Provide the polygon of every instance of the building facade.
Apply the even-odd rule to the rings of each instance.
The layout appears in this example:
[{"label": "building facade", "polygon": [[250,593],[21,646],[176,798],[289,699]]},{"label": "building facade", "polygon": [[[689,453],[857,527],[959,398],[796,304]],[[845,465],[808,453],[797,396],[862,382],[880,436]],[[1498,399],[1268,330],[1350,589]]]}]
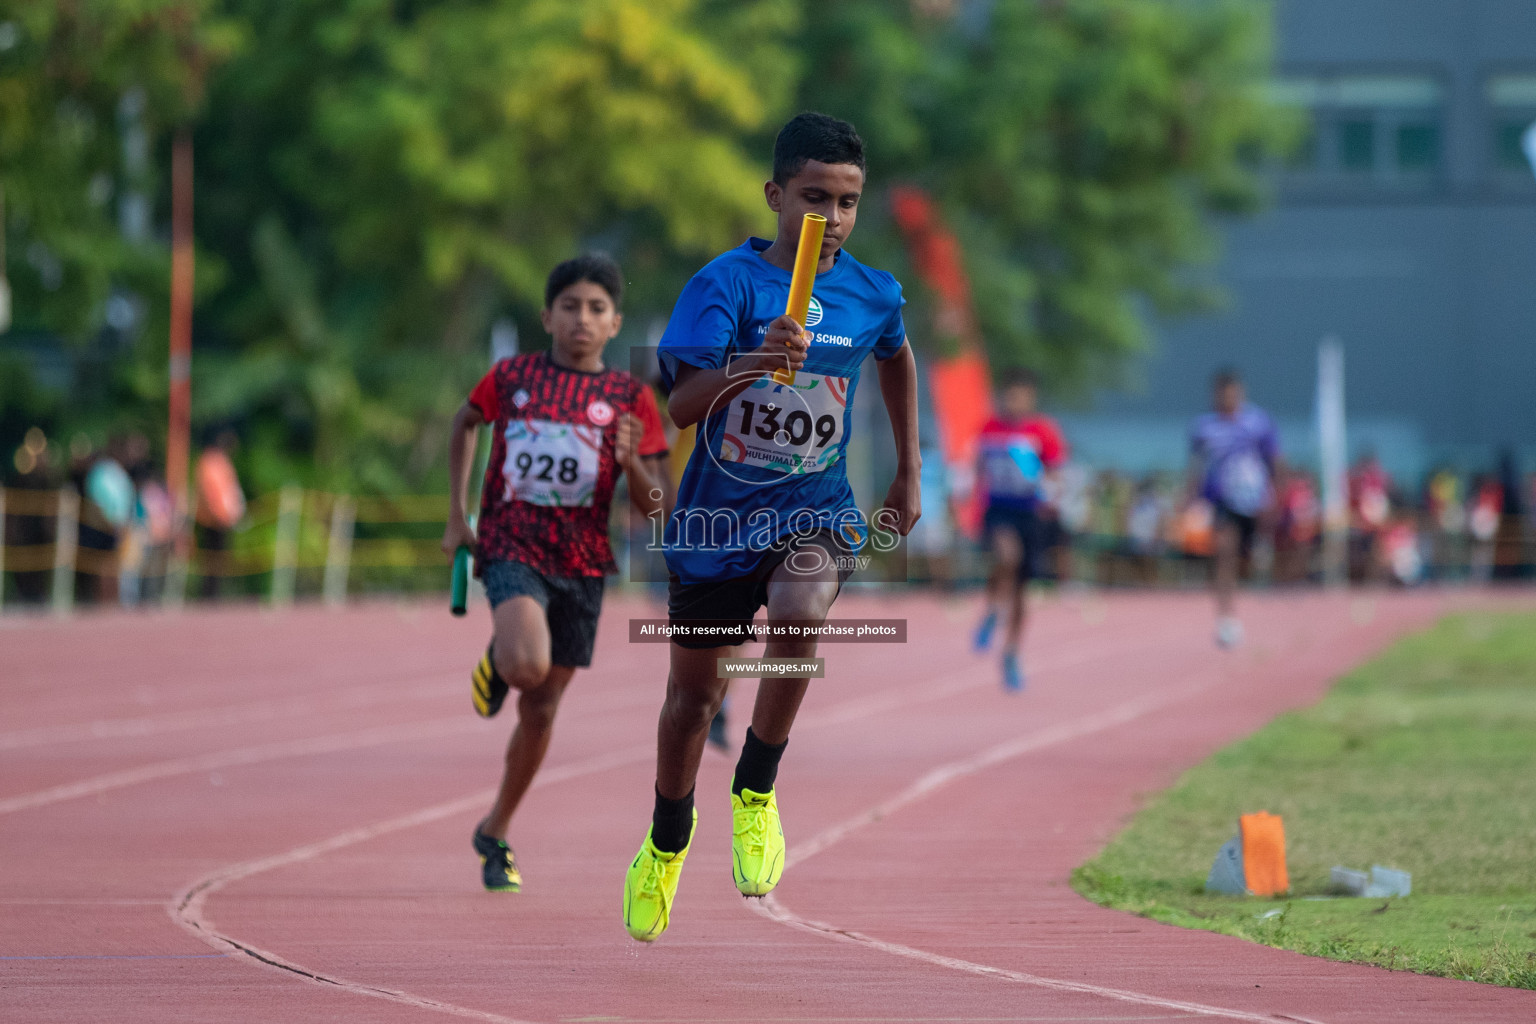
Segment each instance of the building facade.
[{"label": "building facade", "polygon": [[[1136,367],[1132,391],[1102,396],[1092,416],[1069,417],[1082,430],[1086,457],[1129,467],[1163,461],[1180,440],[1182,418],[1207,405],[1209,376],[1218,366],[1237,366],[1249,380],[1250,395],[1281,418],[1289,455],[1310,462],[1317,344],[1332,335],[1344,344],[1351,448],[1377,450],[1396,473],[1415,475],[1444,460],[1470,468],[1491,467],[1498,449],[1514,447],[1536,466],[1536,175],[1521,139],[1536,119],[1536,0],[1276,0],[1277,95],[1310,112],[1311,133],[1278,177],[1275,204],[1258,219],[1222,226],[1225,248],[1218,275],[1231,300],[1221,313],[1158,325],[1155,349]],[[1139,441],[1116,457],[1111,450],[1134,424]]]}]

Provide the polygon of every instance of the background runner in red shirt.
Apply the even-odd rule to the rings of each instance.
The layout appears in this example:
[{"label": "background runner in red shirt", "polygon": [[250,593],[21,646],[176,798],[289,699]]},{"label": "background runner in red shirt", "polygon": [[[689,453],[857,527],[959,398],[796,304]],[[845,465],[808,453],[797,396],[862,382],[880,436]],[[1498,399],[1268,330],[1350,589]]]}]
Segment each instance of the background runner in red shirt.
[{"label": "background runner in red shirt", "polygon": [[1037,412],[1037,381],[1031,370],[1017,369],[1005,375],[999,399],[1000,414],[986,422],[979,440],[978,486],[985,501],[984,538],[993,562],[987,588],[988,608],[975,636],[975,648],[982,652],[990,648],[1001,609],[1008,611],[1002,651],[1002,682],[1006,691],[1017,692],[1024,687],[1026,676],[1019,652],[1026,613],[1027,583],[1035,575],[1046,545],[1045,519],[1056,515],[1048,500],[1048,479],[1066,458],[1066,446],[1055,421]]},{"label": "background runner in red shirt", "polygon": [[[608,537],[610,506],[620,471],[628,474],[630,501],[643,516],[661,514],[667,445],[655,400],[648,386],[629,374],[603,365],[603,348],[621,329],[622,275],[616,264],[602,256],[585,256],[557,266],[548,279],[543,324],[554,340],[549,352],[531,353],[498,362],[476,387],[455,417],[450,448],[451,498],[442,549],[451,556],[463,544],[476,550],[476,575],[483,581],[493,614],[493,641],[472,675],[474,707],[482,717],[495,716],[511,688],[518,690],[518,723],[511,738],[496,803],[472,836],[487,890],[518,891],[521,877],[506,837],[511,818],[546,753],[558,704],[576,669],[591,664],[605,575],[616,568]],[[477,534],[466,518],[467,491],[477,428],[493,426],[493,443],[483,487]]]}]

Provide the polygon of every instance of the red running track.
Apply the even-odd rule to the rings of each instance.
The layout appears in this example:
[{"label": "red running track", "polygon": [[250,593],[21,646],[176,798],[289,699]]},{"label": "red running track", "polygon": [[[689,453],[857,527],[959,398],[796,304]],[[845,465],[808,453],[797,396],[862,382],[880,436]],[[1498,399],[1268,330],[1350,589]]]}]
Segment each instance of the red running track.
[{"label": "red running track", "polygon": [[[976,603],[846,596],[837,614],[908,618],[909,644],[827,646],[828,679],[812,688],[779,779],[791,863],[774,898],[754,903],[736,895],[729,872],[728,758],[710,753],[700,779],[700,826],[668,935],[651,947],[631,942],[618,922],[621,876],[646,827],[666,647],[626,643],[628,617],[658,614],[636,599],[610,599],[596,666],[573,684],[545,770],[513,826],[527,888],[516,896],[483,893],[467,837],[490,795],[509,721],[481,722],[470,712],[467,675],[487,632],[484,613],[456,622],[436,607],[371,604],[342,612],[230,610],[0,622],[0,1017],[8,1022],[145,1021],[752,1021],[1532,1021],[1536,994],[1331,963],[1137,919],[1088,904],[1066,882],[1148,795],[1218,747],[1319,696],[1338,673],[1450,606],[1447,596],[1314,596],[1247,599],[1248,646],[1225,655],[1211,645],[1209,604],[1195,596],[1156,595],[1062,599],[1040,608],[1029,643],[1033,680],[1022,698],[1000,693],[992,667],[966,649]],[[735,695],[739,720],[751,693]]]}]

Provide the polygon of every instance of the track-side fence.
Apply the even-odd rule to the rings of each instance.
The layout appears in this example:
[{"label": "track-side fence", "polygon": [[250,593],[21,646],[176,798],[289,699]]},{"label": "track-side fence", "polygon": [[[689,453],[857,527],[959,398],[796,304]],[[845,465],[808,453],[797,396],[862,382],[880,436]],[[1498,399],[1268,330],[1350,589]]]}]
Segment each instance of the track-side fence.
[{"label": "track-side fence", "polygon": [[[106,596],[94,580],[120,583],[123,603],[176,605],[193,596],[261,597],[278,607],[309,596],[337,606],[351,594],[373,592],[424,592],[447,589],[450,565],[439,548],[446,496],[353,497],[288,486],[250,501],[244,521],[233,531],[192,530],[185,550],[149,537],[139,528],[113,529],[90,501],[83,501],[71,487],[46,490],[0,487],[0,613],[18,605],[68,614],[79,594],[98,601],[119,599],[116,586]],[[1208,578],[1208,559],[1171,541],[1137,551],[1125,537],[1085,531],[1038,565],[1041,576],[1074,579],[1106,586],[1198,587]],[[1469,537],[1422,532],[1416,546],[1423,563],[1418,579],[1447,582],[1536,577],[1536,523],[1508,516],[1495,536],[1480,544]],[[950,563],[944,571],[934,569],[934,553],[908,561],[909,578],[922,583],[978,581],[987,569],[976,546],[963,542],[939,555]],[[1317,545],[1286,553],[1263,544],[1256,554],[1259,581],[1306,583],[1321,579]],[[1358,551],[1364,582],[1389,582],[1391,565],[1382,554]]]},{"label": "track-side fence", "polygon": [[74,605],[77,592],[91,592],[92,580],[133,578],[140,603],[175,604],[200,594],[262,596],[275,605],[287,605],[302,596],[317,596],[334,605],[358,591],[444,589],[450,566],[438,547],[448,500],[444,496],[356,497],[288,487],[250,501],[242,524],[223,535],[197,527],[184,551],[165,541],[157,542],[135,526],[114,530],[70,486],[53,490],[0,489],[0,611],[19,604],[67,613]]}]

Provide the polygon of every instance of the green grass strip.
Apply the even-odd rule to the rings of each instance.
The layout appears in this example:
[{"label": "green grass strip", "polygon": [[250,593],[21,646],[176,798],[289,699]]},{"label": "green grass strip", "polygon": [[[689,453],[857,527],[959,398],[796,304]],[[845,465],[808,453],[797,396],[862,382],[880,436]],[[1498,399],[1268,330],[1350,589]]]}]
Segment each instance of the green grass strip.
[{"label": "green grass strip", "polygon": [[[1344,677],[1319,705],[1283,717],[1191,770],[1142,812],[1099,856],[1073,873],[1076,891],[1099,903],[1170,924],[1212,930],[1309,955],[1536,990],[1536,615],[1482,613],[1451,616]],[[1207,895],[1202,886],[1218,847],[1235,833],[1238,814],[1265,809],[1284,817],[1292,893],[1286,899],[1266,900]],[[1413,895],[1400,899],[1329,898],[1329,870],[1335,863],[1363,870],[1375,863],[1412,872]]]}]

